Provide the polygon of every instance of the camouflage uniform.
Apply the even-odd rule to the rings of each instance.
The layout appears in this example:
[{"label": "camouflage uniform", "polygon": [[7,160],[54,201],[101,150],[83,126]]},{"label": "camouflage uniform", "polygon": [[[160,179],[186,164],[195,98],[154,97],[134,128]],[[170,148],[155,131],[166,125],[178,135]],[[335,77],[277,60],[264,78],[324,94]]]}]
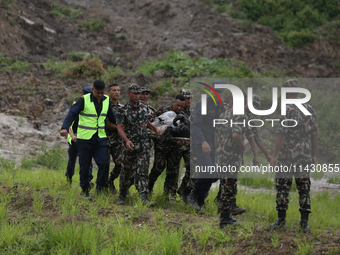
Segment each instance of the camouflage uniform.
[{"label": "camouflage uniform", "polygon": [[[110,164],[110,154],[112,157],[112,159],[115,165],[111,172],[110,173],[110,180],[113,182],[119,175],[121,171],[121,167],[122,161],[123,156],[122,151],[124,147],[124,142],[120,136],[118,135],[117,130],[112,130],[106,129],[107,139],[108,150],[109,160],[109,166]],[[112,101],[111,103],[112,107],[115,114],[117,114],[119,109],[124,106],[118,102],[116,106]]]},{"label": "camouflage uniform", "polygon": [[[185,148],[182,153],[182,155],[185,165],[186,170],[180,186],[177,191],[180,195],[184,190],[184,189],[188,189],[190,191],[192,190],[194,183],[195,179],[191,179],[190,176],[190,144],[188,144]],[[188,98],[193,97],[193,92],[189,89],[183,89],[182,88],[181,93],[185,98]],[[188,116],[190,121],[192,120],[191,112],[194,112],[191,106],[189,110],[184,107],[182,111],[183,112]]]},{"label": "camouflage uniform", "polygon": [[[257,143],[262,140],[262,139],[259,134],[257,127],[250,127],[251,130],[254,136],[255,143]],[[255,103],[259,105],[259,107],[261,103],[261,99],[258,95],[254,94],[252,100],[253,98],[253,103]],[[249,121],[254,118],[253,117],[251,113],[249,112],[250,113],[246,113],[247,121]]]},{"label": "camouflage uniform", "polygon": [[[170,194],[173,196],[175,196],[178,185],[178,178],[179,172],[180,160],[182,156],[182,148],[178,146],[177,141],[166,140],[162,143],[158,142],[155,142],[155,155],[154,164],[149,176],[150,185],[150,189],[153,189],[153,186],[156,181],[158,177],[164,170],[166,167],[166,177],[164,185],[164,194]],[[164,106],[157,111],[156,114],[157,117],[166,112],[172,110],[172,106]],[[186,117],[189,117],[182,111],[179,113],[182,114]]]},{"label": "camouflage uniform", "polygon": [[[248,139],[254,136],[248,126],[244,127],[243,125],[235,124],[231,127],[229,125],[230,121],[225,125],[218,125],[216,130],[218,139],[217,143],[216,158],[216,163],[219,165],[228,165],[237,167],[237,171],[228,175],[220,180],[221,198],[219,208],[219,212],[230,211],[232,205],[236,203],[237,185],[238,170],[242,163],[243,159],[243,155],[238,153],[238,147],[234,141],[232,134],[237,133],[244,139],[245,135]],[[246,119],[246,115],[237,115],[233,116],[231,108],[227,108],[220,116],[221,119],[233,120],[233,122],[242,122]]]},{"label": "camouflage uniform", "polygon": [[123,124],[125,133],[127,137],[134,145],[134,150],[132,151],[127,150],[125,145],[123,151],[123,157],[120,181],[120,193],[126,192],[134,183],[139,193],[148,193],[148,169],[149,165],[148,156],[148,137],[147,132],[148,110],[147,106],[139,101],[136,107],[129,102],[128,102],[118,111],[117,118],[117,124]]},{"label": "camouflage uniform", "polygon": [[[293,119],[298,122],[297,126],[288,128],[280,125],[277,131],[278,134],[283,134],[286,136],[285,141],[278,155],[278,166],[286,166],[290,167],[290,165],[302,166],[303,170],[306,166],[310,168],[311,163],[312,165],[311,150],[311,135],[315,135],[318,134],[318,127],[316,114],[312,106],[308,104],[303,104],[306,109],[313,115],[309,116],[305,116],[295,105],[287,105],[286,111],[286,115],[281,117],[280,121],[287,119]],[[277,205],[276,209],[279,211],[285,211],[288,209],[289,197],[289,191],[292,184],[292,179],[294,175],[299,195],[300,213],[310,213],[310,184],[309,171],[304,171],[300,172],[300,170],[296,173],[293,172],[289,173],[280,173],[276,175],[276,181],[277,197],[276,201]],[[295,125],[292,123],[286,122],[286,125]]]},{"label": "camouflage uniform", "polygon": [[[154,122],[155,118],[156,109],[151,106],[147,104],[143,101],[141,101],[139,102],[143,104],[147,107],[147,111],[148,119],[150,122]],[[147,144],[146,143],[145,147],[147,151],[146,155],[146,159],[144,159],[148,162],[150,162],[150,156],[151,152],[152,142],[150,137],[148,137]]]}]

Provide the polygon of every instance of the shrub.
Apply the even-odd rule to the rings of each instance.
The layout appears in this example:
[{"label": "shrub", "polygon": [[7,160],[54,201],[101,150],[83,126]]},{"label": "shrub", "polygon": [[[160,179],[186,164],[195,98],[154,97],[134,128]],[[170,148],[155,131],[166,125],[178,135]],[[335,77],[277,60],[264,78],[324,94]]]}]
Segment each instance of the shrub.
[{"label": "shrub", "polygon": [[82,61],[75,63],[68,69],[64,69],[63,73],[62,71],[62,76],[66,78],[76,78],[85,76],[94,78],[98,78],[102,76],[103,75],[107,74],[107,71],[104,69],[102,61],[98,58],[93,58],[91,59],[85,59]]}]

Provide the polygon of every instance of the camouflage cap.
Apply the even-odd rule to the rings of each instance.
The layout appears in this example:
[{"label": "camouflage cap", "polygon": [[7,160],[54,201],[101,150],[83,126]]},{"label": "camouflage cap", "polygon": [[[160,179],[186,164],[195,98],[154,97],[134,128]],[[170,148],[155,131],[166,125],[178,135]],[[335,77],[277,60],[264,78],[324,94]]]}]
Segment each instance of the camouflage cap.
[{"label": "camouflage cap", "polygon": [[283,83],[282,87],[298,87],[298,81],[295,79],[291,79],[287,80],[287,81]]},{"label": "camouflage cap", "polygon": [[260,107],[261,103],[261,99],[259,95],[255,94],[254,93],[252,100],[253,98],[253,103],[257,103]]},{"label": "camouflage cap", "polygon": [[130,84],[128,88],[128,91],[134,93],[140,93],[140,86],[138,84],[132,83],[134,84]]},{"label": "camouflage cap", "polygon": [[181,93],[185,98],[192,98],[193,96],[193,92],[189,89],[183,89],[182,88]]},{"label": "camouflage cap", "polygon": [[149,88],[145,86],[144,87],[140,87],[140,91],[141,93],[144,92],[150,92]]}]

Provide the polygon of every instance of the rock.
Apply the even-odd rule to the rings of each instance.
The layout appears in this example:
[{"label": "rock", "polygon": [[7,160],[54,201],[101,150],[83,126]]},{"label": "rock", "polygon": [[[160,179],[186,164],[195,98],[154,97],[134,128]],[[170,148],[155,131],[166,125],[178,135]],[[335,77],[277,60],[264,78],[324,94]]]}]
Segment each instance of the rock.
[{"label": "rock", "polygon": [[34,105],[32,110],[32,114],[35,116],[36,116],[42,113],[44,109],[43,108],[42,106],[38,105]]},{"label": "rock", "polygon": [[55,113],[62,112],[68,108],[68,106],[65,98],[64,98],[54,107],[53,112]]},{"label": "rock", "polygon": [[44,99],[44,103],[49,106],[53,106],[54,102],[52,99]]},{"label": "rock", "polygon": [[153,72],[152,77],[153,75],[153,78],[159,79],[171,77],[177,77],[177,75],[167,70],[161,69],[162,70],[157,70]]},{"label": "rock", "polygon": [[7,109],[5,113],[9,115],[20,115],[20,110],[18,109]]}]

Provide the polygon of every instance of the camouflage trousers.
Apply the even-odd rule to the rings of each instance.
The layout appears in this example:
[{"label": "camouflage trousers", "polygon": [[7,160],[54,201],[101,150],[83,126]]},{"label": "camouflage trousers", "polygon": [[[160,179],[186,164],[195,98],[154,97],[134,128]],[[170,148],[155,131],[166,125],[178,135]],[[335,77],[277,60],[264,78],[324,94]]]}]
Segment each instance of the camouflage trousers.
[{"label": "camouflage trousers", "polygon": [[110,166],[110,154],[115,165],[111,172],[110,173],[110,178],[111,180],[115,180],[119,175],[121,171],[121,166],[123,158],[123,154],[122,152],[123,148],[123,144],[119,143],[115,143],[111,145],[108,145],[109,163]]},{"label": "camouflage trousers", "polygon": [[123,153],[123,157],[120,175],[120,193],[127,191],[134,184],[139,193],[148,192],[148,188],[149,182],[148,173],[149,163],[150,157],[147,148],[143,148],[140,152],[132,151],[133,152],[124,149]]},{"label": "camouflage trousers", "polygon": [[236,204],[237,186],[238,179],[236,178],[228,178],[226,179],[221,179],[220,181],[221,197],[220,204],[218,210],[219,212],[230,211],[233,204]]},{"label": "camouflage trousers", "polygon": [[[303,174],[295,175],[295,179],[297,188],[299,195],[299,203],[300,207],[299,212],[306,212],[310,213],[311,210],[310,188],[311,184],[308,172]],[[289,193],[293,180],[293,174],[291,174],[286,176],[286,178],[276,178],[276,188],[277,192],[276,205],[277,203],[276,209],[279,211],[284,211],[288,210],[289,198]]]},{"label": "camouflage trousers", "polygon": [[182,155],[182,151],[175,146],[167,146],[155,144],[155,155],[154,164],[149,176],[150,185],[153,186],[157,179],[161,174],[166,167],[166,178],[164,184],[164,194],[170,194],[174,196],[176,195],[176,191],[178,186],[178,178],[179,172],[180,162]]},{"label": "camouflage trousers", "polygon": [[198,165],[198,161],[196,157],[193,157],[193,159],[191,159],[190,152],[190,147],[189,150],[187,150],[183,151],[182,155],[185,163],[185,167],[186,169],[185,174],[182,180],[182,182],[178,190],[179,193],[185,189],[185,188],[189,190],[190,191],[193,189],[196,178],[191,178],[190,175],[190,168],[191,164],[196,165]]},{"label": "camouflage trousers", "polygon": [[[220,203],[219,205],[218,212],[221,212],[230,211],[232,206],[237,203],[236,202],[237,189],[238,179],[238,171],[232,174],[228,174],[228,178],[224,178],[220,179],[220,184],[219,188],[221,193]],[[239,171],[239,166],[238,169]]]}]

